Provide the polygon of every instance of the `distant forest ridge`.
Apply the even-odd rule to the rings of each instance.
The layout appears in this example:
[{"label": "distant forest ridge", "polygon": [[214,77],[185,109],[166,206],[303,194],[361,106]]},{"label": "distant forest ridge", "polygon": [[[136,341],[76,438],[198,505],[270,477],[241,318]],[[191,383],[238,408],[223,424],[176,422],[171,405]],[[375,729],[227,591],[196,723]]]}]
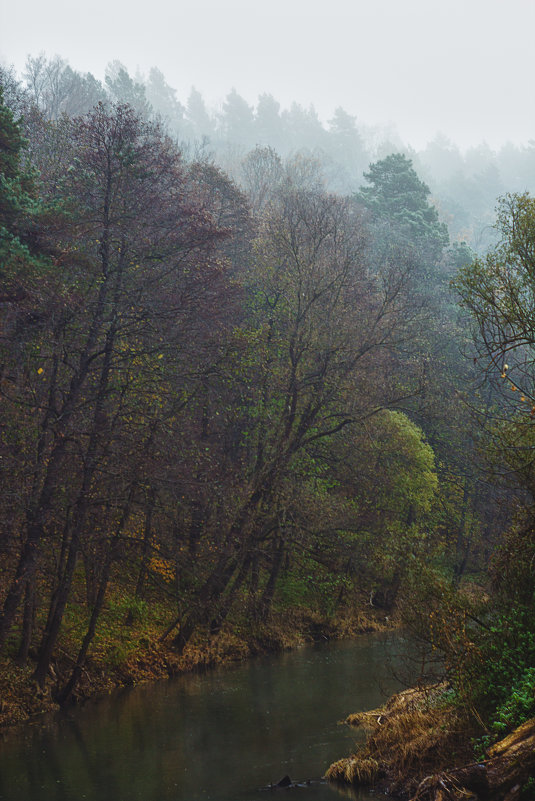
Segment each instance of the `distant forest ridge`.
[{"label": "distant forest ridge", "polygon": [[250,105],[233,87],[219,110],[209,108],[200,91],[193,87],[187,98],[180,99],[158,67],[151,68],[148,75],[130,75],[127,68],[117,60],[109,62],[103,82],[88,72],[84,74],[72,68],[64,58],[40,55],[28,57],[22,77],[4,68],[0,74],[8,103],[18,97],[23,86],[28,101],[37,105],[50,120],[64,113],[71,117],[83,114],[100,101],[125,102],[145,117],[161,119],[171,135],[179,141],[186,155],[213,159],[240,184],[242,157],[256,147],[271,147],[284,158],[301,151],[314,156],[321,167],[326,188],[340,194],[350,194],[357,191],[371,162],[394,152],[404,153],[411,159],[418,174],[430,187],[434,204],[448,227],[452,241],[467,241],[475,252],[483,253],[494,241],[493,225],[497,198],[507,193],[535,192],[535,140],[521,146],[508,143],[495,152],[485,142],[464,152],[444,135],[438,134],[423,150],[417,151],[405,145],[395,131],[366,126],[339,106],[327,124],[323,124],[313,106],[306,108],[294,101],[287,110],[270,94],[260,94],[256,106]]}]

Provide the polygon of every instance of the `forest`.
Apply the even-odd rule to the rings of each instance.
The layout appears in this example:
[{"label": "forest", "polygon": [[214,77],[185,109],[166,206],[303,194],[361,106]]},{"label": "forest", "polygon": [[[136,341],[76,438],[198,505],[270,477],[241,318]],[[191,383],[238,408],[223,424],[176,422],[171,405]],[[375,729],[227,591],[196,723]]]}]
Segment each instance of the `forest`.
[{"label": "forest", "polygon": [[[442,716],[442,749],[420,742],[405,784],[415,790],[426,775],[477,760],[522,725],[534,737],[535,691],[533,436],[535,409],[535,198],[535,146],[461,151],[440,136],[419,154],[362,127],[340,107],[326,129],[312,108],[283,110],[272,96],[262,95],[253,109],[232,89],[220,113],[211,112],[196,89],[183,105],[158,69],[133,79],[119,62],[110,63],[104,82],[73,70],[62,58],[30,57],[23,77],[0,71],[0,397],[1,401],[0,628],[3,722],[13,722],[49,705],[67,705],[112,683],[139,681],[219,658],[292,644],[290,634],[336,636],[372,625],[402,625],[429,648],[419,681],[446,686],[432,701]],[[509,783],[476,798],[532,798],[535,765],[527,759]],[[437,787],[419,785],[418,798],[458,798],[452,785],[439,797]],[[451,731],[458,753],[452,767]]]}]

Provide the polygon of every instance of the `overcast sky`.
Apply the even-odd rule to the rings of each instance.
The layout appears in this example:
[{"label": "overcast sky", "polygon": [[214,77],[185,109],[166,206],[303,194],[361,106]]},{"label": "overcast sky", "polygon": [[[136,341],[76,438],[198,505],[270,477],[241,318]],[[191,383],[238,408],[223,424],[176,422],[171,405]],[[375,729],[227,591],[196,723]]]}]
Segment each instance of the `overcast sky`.
[{"label": "overcast sky", "polygon": [[184,103],[193,84],[212,106],[220,105],[232,86],[253,105],[261,92],[271,93],[286,107],[294,100],[304,105],[313,103],[324,121],[339,104],[366,124],[383,126],[394,122],[403,140],[419,148],[440,130],[464,147],[486,140],[493,148],[508,140],[523,144],[535,138],[534,40],[535,28],[535,0],[300,0],[93,0],[86,5],[76,0],[3,0],[0,15],[0,60],[22,72],[26,56],[44,51],[48,56],[61,55],[75,68],[103,79],[106,63],[117,58],[133,73],[159,67]]}]

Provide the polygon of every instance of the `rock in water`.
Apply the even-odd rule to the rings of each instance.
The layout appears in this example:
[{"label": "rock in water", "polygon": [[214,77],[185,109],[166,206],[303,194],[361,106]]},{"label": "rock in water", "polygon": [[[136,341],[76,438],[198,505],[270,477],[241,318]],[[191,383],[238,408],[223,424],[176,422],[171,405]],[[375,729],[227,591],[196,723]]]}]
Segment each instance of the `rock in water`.
[{"label": "rock in water", "polygon": [[284,788],[292,785],[292,781],[288,775],[285,775],[276,785],[276,787]]}]

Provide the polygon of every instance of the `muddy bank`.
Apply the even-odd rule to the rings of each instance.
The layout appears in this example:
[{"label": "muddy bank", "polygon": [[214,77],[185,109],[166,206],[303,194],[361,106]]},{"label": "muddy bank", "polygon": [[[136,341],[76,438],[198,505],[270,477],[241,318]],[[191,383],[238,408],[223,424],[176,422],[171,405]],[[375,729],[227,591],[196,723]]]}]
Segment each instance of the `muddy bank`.
[{"label": "muddy bank", "polygon": [[[215,636],[200,632],[188,645],[180,657],[172,648],[169,641],[161,641],[158,636],[135,639],[135,632],[131,632],[134,644],[127,651],[127,655],[120,659],[117,649],[94,653],[86,665],[74,701],[80,703],[122,687],[169,678],[184,673],[207,670],[220,665],[244,660],[254,656],[288,650],[310,642],[356,636],[360,633],[385,630],[393,627],[392,621],[385,622],[384,614],[371,609],[330,619],[299,610],[288,613],[284,617],[274,618],[267,624],[249,629],[226,626]],[[73,659],[67,651],[60,649],[53,660],[45,688],[41,690],[32,677],[34,666],[31,659],[24,667],[9,659],[0,659],[0,732],[5,734],[14,726],[19,726],[59,708],[54,696],[64,684],[72,669]]]},{"label": "muddy bank", "polygon": [[363,726],[368,732],[367,742],[354,754],[332,764],[325,775],[329,781],[341,785],[373,787],[395,797],[417,801],[514,801],[535,798],[535,719],[528,721],[490,748],[481,762],[474,762],[473,739],[478,733],[468,715],[448,703],[448,688],[444,683],[424,688],[407,690],[394,696],[381,708],[368,712],[349,715],[345,722],[353,726]]}]

